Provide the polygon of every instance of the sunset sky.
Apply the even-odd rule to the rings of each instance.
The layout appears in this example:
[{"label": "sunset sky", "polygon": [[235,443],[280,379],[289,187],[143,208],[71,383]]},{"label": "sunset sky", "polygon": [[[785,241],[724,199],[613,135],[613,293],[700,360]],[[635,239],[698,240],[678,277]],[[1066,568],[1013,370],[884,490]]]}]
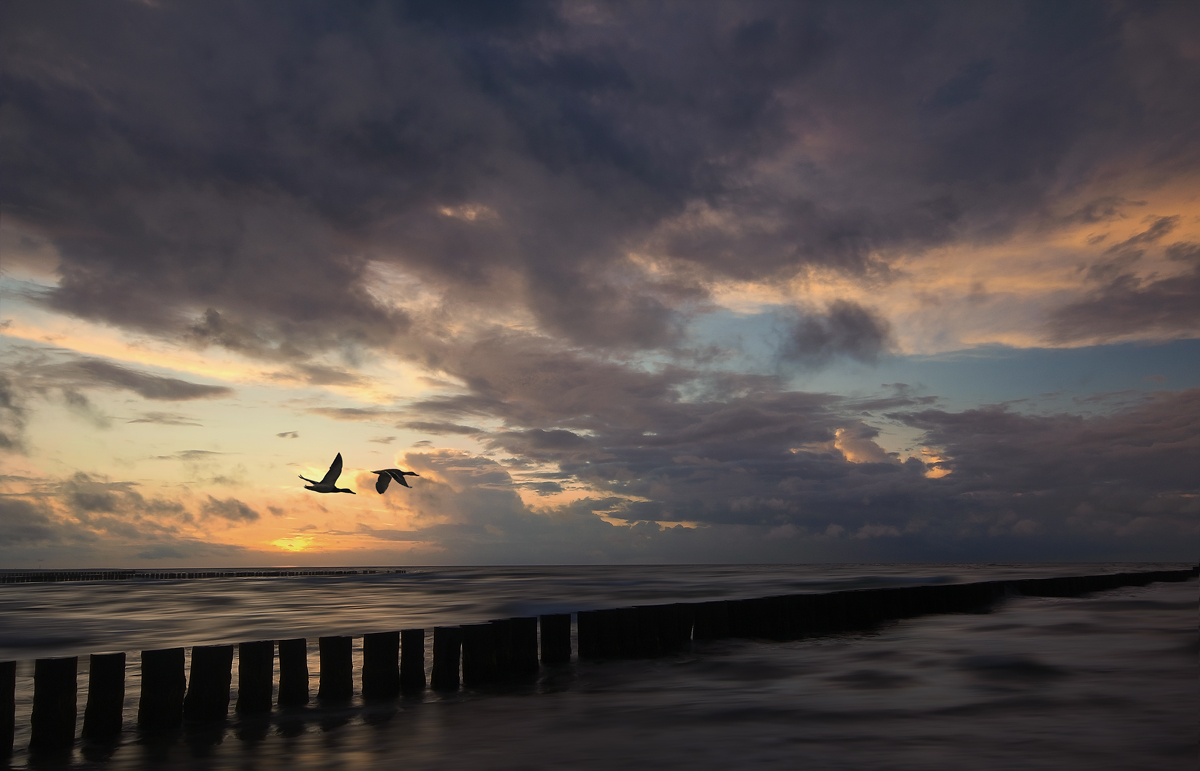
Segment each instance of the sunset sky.
[{"label": "sunset sky", "polygon": [[[0,567],[573,563],[1192,560],[1200,553],[1200,3],[1076,2],[294,2],[123,0],[71,3],[17,0],[0,5],[0,258]],[[319,478],[339,451],[353,495],[306,492],[297,475]],[[370,470],[396,466],[421,475],[378,496]]]}]

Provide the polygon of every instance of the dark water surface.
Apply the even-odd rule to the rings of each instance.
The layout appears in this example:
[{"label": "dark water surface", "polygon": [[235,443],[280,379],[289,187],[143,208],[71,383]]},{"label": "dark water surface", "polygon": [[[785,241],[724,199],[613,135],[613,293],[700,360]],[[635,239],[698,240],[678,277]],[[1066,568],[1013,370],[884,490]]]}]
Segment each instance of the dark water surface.
[{"label": "dark water surface", "polygon": [[[92,768],[349,769],[405,767],[439,769],[621,768],[992,769],[1195,769],[1200,745],[1198,593],[1196,580],[1109,591],[1081,598],[1011,598],[988,614],[931,616],[895,622],[872,631],[785,643],[730,641],[697,645],[687,654],[648,661],[578,662],[544,671],[537,683],[374,705],[304,709],[260,723],[230,722],[224,729],[182,732],[171,740],[140,743],[136,731],[138,649],[198,644],[372,632],[625,605],[856,588],[1111,572],[1176,566],[1107,565],[901,565],[414,568],[407,573],[336,577],[0,585],[0,659],[19,659],[16,766]],[[109,752],[30,762],[26,752],[33,657],[80,654],[80,718],[86,694],[86,653],[129,651],[125,743]],[[314,694],[318,664],[314,638],[310,647]]]}]

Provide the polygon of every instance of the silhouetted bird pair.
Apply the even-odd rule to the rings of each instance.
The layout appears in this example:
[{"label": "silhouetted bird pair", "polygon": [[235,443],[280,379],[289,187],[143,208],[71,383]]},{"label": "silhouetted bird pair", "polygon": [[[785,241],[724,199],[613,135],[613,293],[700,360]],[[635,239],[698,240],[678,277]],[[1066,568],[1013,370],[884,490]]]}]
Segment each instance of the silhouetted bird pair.
[{"label": "silhouetted bird pair", "polygon": [[[336,482],[341,473],[343,465],[342,456],[338,453],[329,469],[320,482],[309,479],[300,475],[301,480],[311,483],[304,488],[319,493],[345,493],[356,494],[353,490],[337,487]],[[421,476],[415,472],[394,469],[385,469],[371,472],[379,475],[376,484],[376,489],[379,494],[384,494],[391,480],[395,479],[398,483],[406,487],[412,488],[404,478],[406,475]]]}]

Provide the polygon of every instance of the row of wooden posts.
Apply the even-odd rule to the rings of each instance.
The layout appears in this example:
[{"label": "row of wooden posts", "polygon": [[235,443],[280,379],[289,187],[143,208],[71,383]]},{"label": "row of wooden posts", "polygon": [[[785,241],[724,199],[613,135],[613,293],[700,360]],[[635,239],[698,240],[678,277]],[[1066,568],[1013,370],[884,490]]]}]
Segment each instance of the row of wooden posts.
[{"label": "row of wooden posts", "polygon": [[[892,588],[657,605],[577,612],[578,657],[585,659],[632,658],[671,654],[685,649],[691,642],[727,638],[786,640],[870,627],[884,621],[928,614],[984,610],[1008,594],[1062,597],[1157,581],[1185,581],[1200,569]],[[559,665],[571,661],[572,614],[553,614],[434,629],[430,688],[452,692],[462,685],[473,689],[503,679],[536,677],[542,665]],[[138,729],[146,733],[165,732],[187,723],[218,723],[227,719],[232,685],[233,645],[193,646],[189,679],[185,674],[185,649],[142,650]],[[274,703],[285,709],[309,703],[308,643],[303,639],[241,643],[238,647],[238,683],[235,710],[240,716],[269,715]],[[363,635],[360,696],[366,701],[384,700],[425,690],[425,633],[422,628]],[[77,657],[38,659],[35,663],[30,748],[35,751],[60,751],[74,747],[77,716]],[[92,654],[81,737],[90,743],[113,742],[121,734],[125,688],[126,654]],[[354,696],[351,636],[319,637],[320,676],[317,698],[325,703],[344,703]],[[15,662],[0,662],[0,754],[12,752],[15,723]],[[278,655],[278,686],[273,680]]]}]

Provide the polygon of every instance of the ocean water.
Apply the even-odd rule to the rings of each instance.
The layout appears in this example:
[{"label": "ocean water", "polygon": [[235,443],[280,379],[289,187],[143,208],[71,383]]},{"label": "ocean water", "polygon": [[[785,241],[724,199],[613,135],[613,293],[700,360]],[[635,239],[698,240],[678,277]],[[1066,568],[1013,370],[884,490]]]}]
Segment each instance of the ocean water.
[{"label": "ocean water", "polygon": [[[928,616],[889,623],[868,631],[781,643],[737,640],[698,644],[684,654],[643,661],[579,662],[544,670],[536,682],[404,699],[384,705],[310,706],[256,721],[239,721],[232,711],[225,728],[186,729],[171,737],[142,740],[135,730],[141,649],[308,636],[313,694],[318,680],[315,637],[484,621],[489,619],[642,604],[862,588],[1187,567],[1124,563],[1097,565],[963,565],[643,566],[405,568],[407,573],[330,577],[97,582],[0,585],[0,660],[19,660],[15,767],[281,769],[470,769],[607,768],[1004,769],[1195,769],[1200,746],[1199,594],[1196,580],[1119,589],[1078,598],[1010,598],[988,613]],[[129,652],[124,743],[104,751],[78,749],[68,757],[31,759],[26,752],[34,657],[80,655],[80,720],[86,695],[87,653]]]}]

